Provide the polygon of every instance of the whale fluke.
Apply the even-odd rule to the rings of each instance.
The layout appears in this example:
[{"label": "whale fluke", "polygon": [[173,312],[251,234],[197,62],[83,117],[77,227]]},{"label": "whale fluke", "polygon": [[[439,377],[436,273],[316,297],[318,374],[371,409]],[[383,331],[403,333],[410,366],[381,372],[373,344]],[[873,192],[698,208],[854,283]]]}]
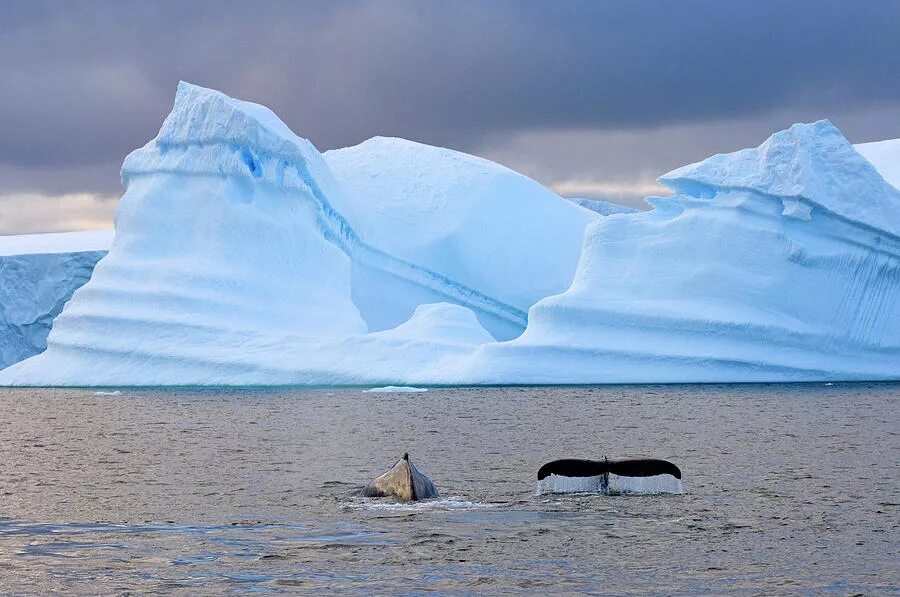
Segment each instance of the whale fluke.
[{"label": "whale fluke", "polygon": [[541,480],[552,474],[569,477],[589,477],[612,473],[620,476],[643,477],[665,474],[671,475],[677,479],[681,479],[681,470],[671,462],[659,459],[646,459],[630,458],[628,459],[605,459],[601,461],[596,461],[581,459],[566,459],[556,460],[545,464],[538,470],[538,480]]},{"label": "whale fluke", "polygon": [[629,458],[625,459],[606,459],[597,461],[581,459],[562,459],[546,463],[538,471],[538,493],[592,492],[611,493],[682,493],[681,470],[674,464],[665,460],[642,458]]},{"label": "whale fluke", "polygon": [[367,484],[363,490],[363,495],[367,497],[393,497],[405,501],[414,501],[423,499],[439,497],[438,490],[429,478],[419,471],[410,460],[407,452],[386,472]]}]

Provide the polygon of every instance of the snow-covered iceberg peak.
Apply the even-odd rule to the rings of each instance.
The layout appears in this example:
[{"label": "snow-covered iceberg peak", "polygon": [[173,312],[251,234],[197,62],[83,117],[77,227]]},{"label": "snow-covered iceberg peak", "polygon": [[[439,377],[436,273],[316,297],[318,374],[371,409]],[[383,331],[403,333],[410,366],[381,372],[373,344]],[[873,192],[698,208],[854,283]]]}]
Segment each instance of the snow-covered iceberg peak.
[{"label": "snow-covered iceberg peak", "polygon": [[322,156],[309,141],[296,135],[269,108],[253,103],[234,99],[220,92],[183,82],[179,82],[173,109],[164,121],[156,138],[127,156],[122,167],[123,184],[127,188],[131,179],[137,176],[165,172],[237,177],[270,183],[316,196],[317,201],[327,203],[336,198],[340,202],[340,193]]},{"label": "snow-covered iceberg peak", "polygon": [[676,170],[660,179],[677,194],[649,200],[655,209],[621,218],[602,218],[589,226],[574,283],[565,293],[542,300],[530,309],[526,332],[514,342],[482,346],[469,374],[489,383],[514,379],[521,383],[788,381],[827,379],[895,379],[900,371],[900,239],[897,235],[900,195],[826,120],[778,132],[758,148],[719,156]]},{"label": "snow-covered iceberg peak", "polygon": [[741,189],[782,198],[794,209],[807,212],[815,206],[846,219],[900,237],[900,202],[897,198],[897,189],[884,180],[875,167],[858,152],[827,119],[809,124],[796,124],[786,130],[774,134],[759,147],[713,156],[701,162],[679,168],[661,177],[659,182],[675,191],[701,196],[710,196],[712,189]]}]

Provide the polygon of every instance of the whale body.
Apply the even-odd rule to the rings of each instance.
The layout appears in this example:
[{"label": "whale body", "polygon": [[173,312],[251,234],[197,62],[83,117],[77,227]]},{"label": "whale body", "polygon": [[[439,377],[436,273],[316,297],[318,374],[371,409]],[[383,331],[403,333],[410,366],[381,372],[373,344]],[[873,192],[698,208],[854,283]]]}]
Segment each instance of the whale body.
[{"label": "whale body", "polygon": [[404,501],[414,501],[423,499],[439,497],[438,490],[429,478],[419,471],[410,460],[407,452],[386,472],[367,484],[363,490],[363,495],[367,497],[392,497]]}]

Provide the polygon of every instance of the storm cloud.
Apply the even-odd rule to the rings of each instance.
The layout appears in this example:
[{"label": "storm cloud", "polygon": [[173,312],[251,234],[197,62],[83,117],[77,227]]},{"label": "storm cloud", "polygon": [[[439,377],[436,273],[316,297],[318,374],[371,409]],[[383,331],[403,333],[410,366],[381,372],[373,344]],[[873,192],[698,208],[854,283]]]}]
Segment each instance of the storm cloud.
[{"label": "storm cloud", "polygon": [[[496,158],[560,189],[620,189],[628,184],[643,191],[665,170],[707,155],[761,142],[768,133],[797,121],[830,117],[854,143],[900,136],[900,2],[815,0],[749,2],[693,1],[490,1],[182,2],[51,2],[6,0],[0,10],[0,195],[92,193],[105,196],[119,193],[118,167],[125,154],[154,136],[171,104],[177,82],[183,79],[269,106],[296,132],[324,149],[354,144],[376,134],[398,136]],[[16,203],[0,202],[3,212]]]}]

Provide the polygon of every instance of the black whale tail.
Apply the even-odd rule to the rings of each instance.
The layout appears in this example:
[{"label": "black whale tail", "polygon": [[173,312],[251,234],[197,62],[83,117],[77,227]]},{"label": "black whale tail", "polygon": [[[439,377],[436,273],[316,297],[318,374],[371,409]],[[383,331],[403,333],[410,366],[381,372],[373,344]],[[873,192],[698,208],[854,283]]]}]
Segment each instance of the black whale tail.
[{"label": "black whale tail", "polygon": [[538,493],[580,493],[584,492],[610,494],[645,494],[682,493],[681,472],[677,466],[664,459],[606,459],[597,461],[580,459],[565,459],[553,461],[545,464],[538,470]]},{"label": "black whale tail", "polygon": [[632,477],[646,477],[667,474],[679,479],[682,477],[680,469],[671,462],[659,459],[639,458],[632,459],[606,459],[598,461],[579,459],[566,459],[556,460],[545,464],[538,470],[538,480],[542,480],[550,475],[569,477],[590,477],[608,474]]}]

